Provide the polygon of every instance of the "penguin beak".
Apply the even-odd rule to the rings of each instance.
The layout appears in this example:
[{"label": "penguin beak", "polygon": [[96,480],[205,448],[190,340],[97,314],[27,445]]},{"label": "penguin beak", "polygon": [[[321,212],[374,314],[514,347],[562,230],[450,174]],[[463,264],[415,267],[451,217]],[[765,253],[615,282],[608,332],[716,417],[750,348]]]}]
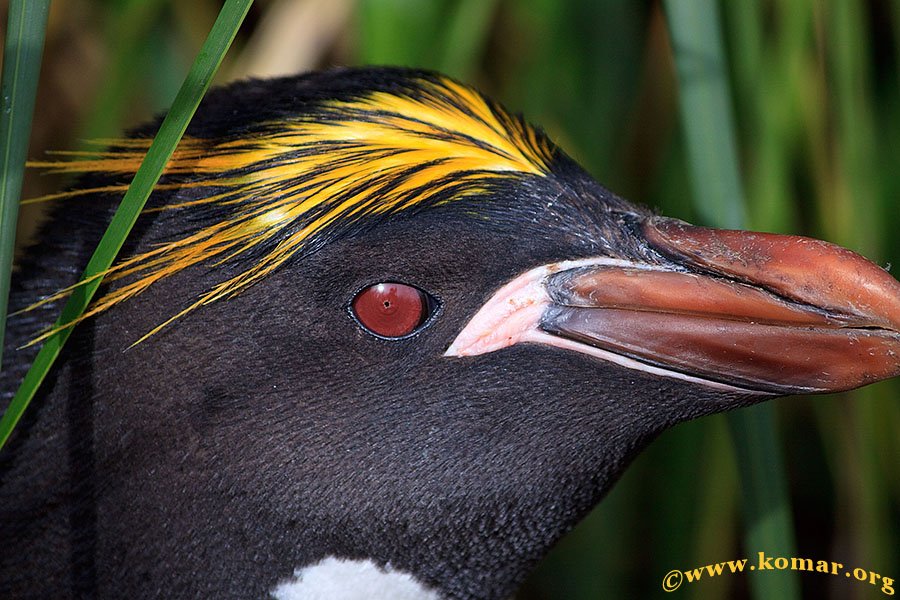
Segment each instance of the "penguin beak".
[{"label": "penguin beak", "polygon": [[883,269],[854,252],[826,242],[803,237],[697,227],[677,220],[656,217],[645,220],[641,226],[648,245],[668,260],[656,265],[604,258],[557,263],[529,271],[506,285],[476,314],[446,353],[452,355],[479,354],[518,342],[538,342],[590,354],[629,367],[727,389],[781,394],[843,391],[900,374],[900,284]]}]

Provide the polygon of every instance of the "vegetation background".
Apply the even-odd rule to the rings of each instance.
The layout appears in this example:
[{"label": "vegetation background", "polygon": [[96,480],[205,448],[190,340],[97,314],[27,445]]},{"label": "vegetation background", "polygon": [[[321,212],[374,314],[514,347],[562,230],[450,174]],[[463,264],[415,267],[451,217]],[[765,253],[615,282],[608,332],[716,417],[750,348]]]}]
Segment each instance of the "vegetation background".
[{"label": "vegetation background", "polygon": [[[471,83],[537,123],[602,182],[623,197],[698,223],[679,116],[678,84],[663,3],[646,0],[257,0],[218,74],[216,82],[288,74],[335,65],[400,64],[435,68]],[[722,0],[719,5],[750,227],[820,237],[849,247],[884,265],[900,263],[900,3],[895,0]],[[665,573],[756,555],[767,548],[747,547],[741,516],[738,468],[725,418],[720,415],[685,424],[662,435],[635,463],[600,506],[545,561],[519,594],[519,600],[623,598],[749,598],[751,578],[770,574],[728,575],[684,585],[670,596],[660,588]],[[49,151],[79,149],[87,139],[111,138],[167,108],[222,4],[216,0],[52,0],[30,155],[39,160]],[[891,380],[852,393],[776,400],[778,431],[784,450],[799,555],[900,578],[900,385]],[[803,597],[864,599],[884,596],[881,585],[813,573],[800,576]],[[59,177],[32,171],[26,177],[25,198],[53,192],[65,183]],[[21,208],[20,242],[26,242],[45,207],[32,205]]]}]

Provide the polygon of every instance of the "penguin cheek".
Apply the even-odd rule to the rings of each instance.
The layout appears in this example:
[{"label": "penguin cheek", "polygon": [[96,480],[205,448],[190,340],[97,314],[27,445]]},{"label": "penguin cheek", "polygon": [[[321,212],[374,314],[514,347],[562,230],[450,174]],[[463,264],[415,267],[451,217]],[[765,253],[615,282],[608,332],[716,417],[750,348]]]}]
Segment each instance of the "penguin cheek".
[{"label": "penguin cheek", "polygon": [[383,339],[402,339],[414,334],[427,324],[435,313],[437,302],[432,295],[417,287],[397,282],[384,282],[367,286],[358,292],[351,301],[348,308],[351,315],[358,325],[370,334]]}]

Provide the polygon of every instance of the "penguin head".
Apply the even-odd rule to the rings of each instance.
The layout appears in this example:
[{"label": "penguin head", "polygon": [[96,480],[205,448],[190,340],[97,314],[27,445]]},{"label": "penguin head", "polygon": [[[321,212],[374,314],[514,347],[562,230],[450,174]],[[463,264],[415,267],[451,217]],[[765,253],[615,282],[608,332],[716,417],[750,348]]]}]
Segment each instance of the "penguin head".
[{"label": "penguin head", "polygon": [[[507,596],[541,556],[601,498],[635,455],[661,431],[682,421],[791,393],[843,390],[898,373],[900,285],[879,268],[847,250],[806,238],[707,229],[664,218],[624,201],[596,182],[536,129],[476,92],[434,73],[368,68],[240,84],[213,93],[205,102],[140,223],[141,231],[88,321],[96,356],[92,389],[102,417],[94,441],[117,479],[106,482],[109,529],[129,542],[147,573],[188,573],[214,560],[266,591],[298,569],[330,557],[370,561],[405,572],[450,598]],[[116,174],[132,171],[147,138],[141,133],[112,149],[108,158],[71,163],[99,178],[85,187],[100,195],[119,185]]]}]

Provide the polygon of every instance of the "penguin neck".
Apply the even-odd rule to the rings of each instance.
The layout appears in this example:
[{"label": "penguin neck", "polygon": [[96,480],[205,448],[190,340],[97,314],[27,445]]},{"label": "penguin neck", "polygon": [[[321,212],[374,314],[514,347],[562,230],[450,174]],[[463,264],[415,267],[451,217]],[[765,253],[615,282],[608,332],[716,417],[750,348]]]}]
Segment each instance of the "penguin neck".
[{"label": "penguin neck", "polygon": [[[355,485],[334,485],[329,491],[314,488],[314,482],[296,482],[297,489],[312,489],[297,506],[296,544],[305,554],[297,557],[294,571],[330,558],[360,561],[371,560],[380,567],[409,574],[426,589],[436,589],[452,598],[508,598],[560,538],[577,524],[604,494],[617,473],[584,465],[585,472],[552,469],[530,482],[486,476],[480,485],[459,485],[451,480],[410,479],[382,486],[381,491],[364,498],[353,492]],[[628,461],[624,456],[608,462],[614,469]],[[457,470],[466,470],[467,465],[458,465]]]}]

